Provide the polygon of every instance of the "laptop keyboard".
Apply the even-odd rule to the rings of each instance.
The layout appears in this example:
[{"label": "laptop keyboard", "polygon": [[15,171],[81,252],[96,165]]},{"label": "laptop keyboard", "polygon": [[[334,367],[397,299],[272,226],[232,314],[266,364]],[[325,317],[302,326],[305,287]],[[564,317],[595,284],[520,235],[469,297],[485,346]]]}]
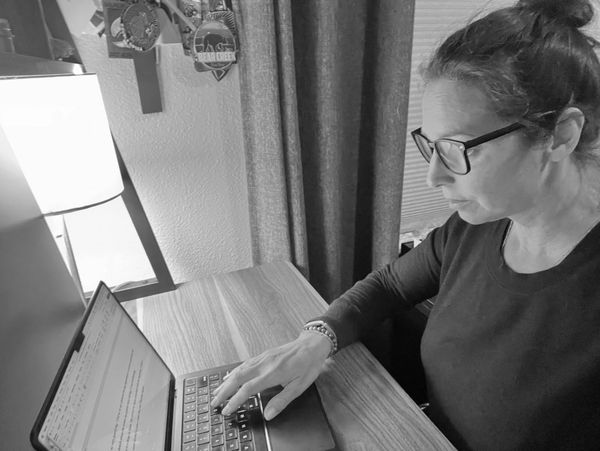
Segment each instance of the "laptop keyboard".
[{"label": "laptop keyboard", "polygon": [[182,439],[182,451],[256,451],[252,429],[251,425],[263,421],[257,396],[250,397],[236,412],[226,416],[221,414],[221,407],[211,408],[210,403],[214,396],[213,392],[221,383],[222,379],[229,371],[223,371],[184,380],[184,393]]}]

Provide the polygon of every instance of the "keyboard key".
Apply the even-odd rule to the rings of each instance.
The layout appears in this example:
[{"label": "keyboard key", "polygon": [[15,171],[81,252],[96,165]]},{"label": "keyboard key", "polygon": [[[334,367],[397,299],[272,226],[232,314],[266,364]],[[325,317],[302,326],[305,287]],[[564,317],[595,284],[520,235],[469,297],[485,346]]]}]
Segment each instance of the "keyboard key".
[{"label": "keyboard key", "polygon": [[223,425],[221,424],[217,424],[211,427],[211,435],[214,435],[223,434]]},{"label": "keyboard key", "polygon": [[209,381],[221,380],[220,379],[220,374],[216,373],[209,375]]},{"label": "keyboard key", "polygon": [[199,404],[197,408],[197,413],[199,414],[208,413],[209,411],[209,405],[207,404]]},{"label": "keyboard key", "polygon": [[208,384],[208,376],[204,375],[205,376],[200,376],[197,380],[197,386],[200,387],[206,387]]},{"label": "keyboard key", "polygon": [[253,396],[249,398],[247,402],[248,408],[249,411],[258,407],[258,402],[256,397]]},{"label": "keyboard key", "polygon": [[231,440],[237,438],[237,429],[227,429],[225,435],[226,440]]},{"label": "keyboard key", "polygon": [[210,417],[209,413],[202,413],[197,415],[197,420],[196,418],[197,423],[209,422]]},{"label": "keyboard key", "polygon": [[191,422],[185,422],[183,428],[183,432],[189,432],[195,429],[196,425],[197,424],[193,421],[189,421]]},{"label": "keyboard key", "polygon": [[186,395],[184,398],[184,403],[187,403],[196,401],[196,396],[193,394],[189,395]]},{"label": "keyboard key", "polygon": [[239,449],[239,445],[238,441],[234,439],[235,440],[232,440],[226,441],[226,444],[225,449],[228,451],[238,451]]},{"label": "keyboard key", "polygon": [[183,441],[184,443],[195,442],[196,440],[196,432],[194,431],[190,431],[192,432],[187,432],[183,434]]},{"label": "keyboard key", "polygon": [[207,444],[205,443],[210,443],[210,436],[208,432],[206,433],[197,434],[197,441],[196,441],[198,445]]},{"label": "keyboard key", "polygon": [[251,441],[252,439],[252,435],[251,431],[247,430],[246,431],[240,432],[240,441],[243,442]]},{"label": "keyboard key", "polygon": [[223,418],[222,415],[212,415],[211,418],[211,425],[220,424],[223,422]]},{"label": "keyboard key", "polygon": [[210,424],[207,422],[203,422],[205,423],[199,423],[197,427],[197,433],[200,434],[206,433],[210,432]]},{"label": "keyboard key", "polygon": [[205,404],[209,402],[209,400],[208,395],[201,395],[197,397],[197,402],[203,404]]},{"label": "keyboard key", "polygon": [[212,451],[224,451],[224,446],[220,445],[221,446],[216,446],[212,448]]},{"label": "keyboard key", "polygon": [[209,382],[208,386],[213,389],[219,386],[220,385],[220,381],[218,380],[213,380]]},{"label": "keyboard key", "polygon": [[240,451],[254,451],[254,447],[252,442],[244,442],[246,443],[242,443],[241,446]]},{"label": "keyboard key", "polygon": [[189,404],[184,404],[184,412],[188,412],[196,410],[196,403],[187,403]]},{"label": "keyboard key", "polygon": [[194,394],[196,393],[196,387],[195,385],[193,386],[187,386],[184,391],[185,395]]},{"label": "keyboard key", "polygon": [[186,386],[196,385],[196,379],[194,378],[188,378],[190,379],[185,379],[184,384]]},{"label": "keyboard key", "polygon": [[245,422],[238,422],[238,428],[240,431],[240,432],[249,430],[249,425],[247,421],[243,421]]},{"label": "keyboard key", "polygon": [[199,396],[203,395],[207,395],[209,392],[209,390],[207,386],[203,387],[201,387],[197,388],[197,395]]},{"label": "keyboard key", "polygon": [[221,413],[222,407],[220,406],[218,406],[211,409],[211,413],[212,415],[216,415]]},{"label": "keyboard key", "polygon": [[247,411],[241,411],[237,413],[237,420],[238,422],[247,421],[249,417]]},{"label": "keyboard key", "polygon": [[212,436],[211,443],[213,447],[222,445],[224,444],[224,440],[222,435],[214,435],[216,436]]},{"label": "keyboard key", "polygon": [[196,451],[211,451],[211,449],[210,444],[200,444],[202,445],[197,445]]},{"label": "keyboard key", "polygon": [[196,413],[192,411],[193,412],[189,412],[185,413],[184,417],[184,421],[192,421],[196,419]]},{"label": "keyboard key", "polygon": [[193,443],[188,443],[183,446],[182,451],[197,451],[196,449],[196,445]]}]

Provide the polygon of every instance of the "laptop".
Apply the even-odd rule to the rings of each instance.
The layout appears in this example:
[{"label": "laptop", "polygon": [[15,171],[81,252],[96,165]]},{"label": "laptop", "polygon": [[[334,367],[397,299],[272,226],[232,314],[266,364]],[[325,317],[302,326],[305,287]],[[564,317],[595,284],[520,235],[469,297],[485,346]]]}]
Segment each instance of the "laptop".
[{"label": "laptop", "polygon": [[30,434],[30,442],[37,450],[60,451],[146,451],[159,450],[188,451],[313,451],[337,449],[327,422],[316,387],[312,386],[274,419],[268,422],[263,419],[263,408],[282,387],[271,388],[251,397],[233,415],[223,416],[219,408],[210,408],[211,393],[237,364],[198,371],[176,378],[106,285],[100,282],[76,331]]}]

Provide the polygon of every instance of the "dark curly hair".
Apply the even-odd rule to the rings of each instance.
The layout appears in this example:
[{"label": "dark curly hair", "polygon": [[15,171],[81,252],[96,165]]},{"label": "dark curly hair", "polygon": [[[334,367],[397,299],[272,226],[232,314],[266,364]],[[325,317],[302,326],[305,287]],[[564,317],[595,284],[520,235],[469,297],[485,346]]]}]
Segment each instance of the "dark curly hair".
[{"label": "dark curly hair", "polygon": [[594,10],[589,0],[520,0],[514,6],[500,9],[470,23],[447,38],[434,53],[430,61],[420,69],[426,83],[439,78],[445,78],[473,83],[487,93],[492,106],[498,115],[509,120],[523,120],[527,125],[527,136],[534,141],[547,137],[554,128],[557,115],[544,116],[540,119],[530,118],[534,114],[550,111],[560,112],[568,107],[577,107],[585,114],[585,122],[580,140],[575,152],[579,162],[589,159],[597,149],[600,132],[600,63],[595,49],[600,43],[578,29],[588,24],[593,18]]}]

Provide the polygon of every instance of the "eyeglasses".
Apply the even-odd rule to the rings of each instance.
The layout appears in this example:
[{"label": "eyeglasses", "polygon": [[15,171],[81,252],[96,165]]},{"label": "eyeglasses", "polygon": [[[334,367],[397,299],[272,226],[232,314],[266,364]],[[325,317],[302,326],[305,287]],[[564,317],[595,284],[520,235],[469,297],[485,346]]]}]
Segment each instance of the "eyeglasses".
[{"label": "eyeglasses", "polygon": [[[446,168],[455,174],[462,175],[469,173],[471,167],[467,152],[468,149],[498,138],[525,127],[526,125],[520,122],[515,123],[485,134],[481,136],[465,142],[448,138],[443,138],[431,141],[421,133],[421,128],[412,131],[411,134],[420,152],[426,161],[429,163],[435,151]],[[555,111],[551,111],[531,116],[533,118],[540,118],[555,113]]]}]

